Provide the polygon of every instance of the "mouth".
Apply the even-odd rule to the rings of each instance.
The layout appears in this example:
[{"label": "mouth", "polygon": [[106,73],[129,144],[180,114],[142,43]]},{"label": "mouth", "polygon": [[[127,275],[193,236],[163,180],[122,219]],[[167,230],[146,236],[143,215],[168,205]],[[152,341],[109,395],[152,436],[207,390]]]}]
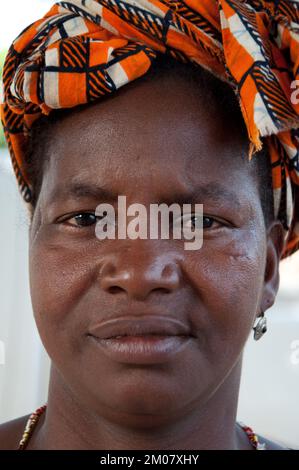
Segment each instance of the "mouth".
[{"label": "mouth", "polygon": [[168,362],[183,351],[190,343],[194,337],[186,325],[180,321],[172,318],[152,315],[141,317],[124,317],[112,320],[98,325],[91,329],[87,335],[106,357],[119,363],[142,364],[155,364]]},{"label": "mouth", "polygon": [[174,336],[178,336],[183,338],[187,338],[189,336],[185,335],[164,335],[156,333],[151,333],[147,334],[126,334],[114,336],[106,337],[108,338],[103,338],[103,340],[116,339],[135,338],[154,339],[152,340],[158,339]]}]

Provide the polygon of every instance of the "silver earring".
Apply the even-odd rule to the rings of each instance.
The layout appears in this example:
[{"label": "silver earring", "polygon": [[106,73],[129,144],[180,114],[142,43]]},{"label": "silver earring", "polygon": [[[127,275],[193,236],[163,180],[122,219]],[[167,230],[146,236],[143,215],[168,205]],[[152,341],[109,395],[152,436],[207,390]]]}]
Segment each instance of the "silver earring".
[{"label": "silver earring", "polygon": [[267,320],[265,316],[263,311],[260,316],[260,317],[257,318],[257,322],[255,326],[253,327],[254,333],[254,339],[257,340],[258,340],[266,333],[267,329]]}]

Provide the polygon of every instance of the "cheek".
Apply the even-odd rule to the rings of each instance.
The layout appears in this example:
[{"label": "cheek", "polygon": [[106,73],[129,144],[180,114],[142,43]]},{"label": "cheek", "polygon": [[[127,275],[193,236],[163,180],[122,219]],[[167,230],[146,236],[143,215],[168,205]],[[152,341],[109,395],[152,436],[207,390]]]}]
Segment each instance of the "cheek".
[{"label": "cheek", "polygon": [[224,348],[227,355],[235,355],[238,349],[241,351],[247,338],[256,314],[259,310],[259,301],[262,293],[264,276],[265,256],[266,248],[262,238],[257,238],[256,233],[246,232],[246,234],[240,234],[226,243],[222,240],[204,240],[202,247],[195,256],[188,254],[185,263],[185,272],[188,278],[192,280],[193,289],[197,298],[196,304],[198,308],[192,318],[194,325],[203,330],[206,345],[207,353],[219,360],[219,348]]},{"label": "cheek", "polygon": [[92,273],[91,269],[92,257],[88,245],[85,248],[82,244],[80,251],[73,243],[59,244],[46,235],[41,230],[38,236],[30,247],[29,259],[31,296],[33,309],[38,329],[45,346],[60,336],[65,343],[75,337],[74,328],[78,328],[76,317],[75,307],[88,290],[91,280]]}]

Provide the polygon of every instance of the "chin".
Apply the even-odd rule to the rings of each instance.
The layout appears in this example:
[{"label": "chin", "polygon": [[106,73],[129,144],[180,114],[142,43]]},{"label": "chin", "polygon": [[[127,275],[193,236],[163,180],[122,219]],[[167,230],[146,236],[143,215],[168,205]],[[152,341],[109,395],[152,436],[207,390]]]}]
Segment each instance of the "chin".
[{"label": "chin", "polygon": [[[181,381],[164,377],[163,381],[150,371],[144,369],[140,371],[136,370],[127,372],[125,376],[121,374],[117,379],[110,382],[106,376],[105,381],[98,384],[93,383],[92,387],[93,403],[92,408],[97,408],[100,415],[105,416],[114,422],[123,423],[127,426],[132,426],[140,428],[144,428],[163,425],[168,423],[182,413],[184,408],[193,398],[190,394],[191,387],[187,385],[183,389]],[[98,393],[94,392],[98,389]]]}]

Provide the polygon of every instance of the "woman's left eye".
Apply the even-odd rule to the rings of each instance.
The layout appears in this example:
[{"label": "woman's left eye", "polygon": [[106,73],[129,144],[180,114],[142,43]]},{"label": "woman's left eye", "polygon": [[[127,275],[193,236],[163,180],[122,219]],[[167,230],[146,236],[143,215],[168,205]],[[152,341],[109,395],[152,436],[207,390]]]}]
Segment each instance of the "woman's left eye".
[{"label": "woman's left eye", "polygon": [[93,213],[89,213],[85,212],[83,213],[79,213],[68,218],[63,220],[63,222],[65,222],[70,225],[80,227],[85,227],[90,226],[96,223],[98,219],[98,217]]},{"label": "woman's left eye", "polygon": [[[220,224],[220,222],[214,218],[212,217],[207,216],[203,216],[202,219],[202,225],[203,229],[206,228],[210,228],[214,225]],[[195,216],[193,217],[192,218],[193,228],[195,229],[201,223],[201,219],[196,216]]]},{"label": "woman's left eye", "polygon": [[206,229],[210,228],[214,225],[216,224],[221,225],[221,222],[216,219],[212,217],[203,215],[204,216],[197,214],[188,214],[184,216],[181,219],[182,226],[184,226],[189,229],[196,230],[203,228],[201,229]]}]

